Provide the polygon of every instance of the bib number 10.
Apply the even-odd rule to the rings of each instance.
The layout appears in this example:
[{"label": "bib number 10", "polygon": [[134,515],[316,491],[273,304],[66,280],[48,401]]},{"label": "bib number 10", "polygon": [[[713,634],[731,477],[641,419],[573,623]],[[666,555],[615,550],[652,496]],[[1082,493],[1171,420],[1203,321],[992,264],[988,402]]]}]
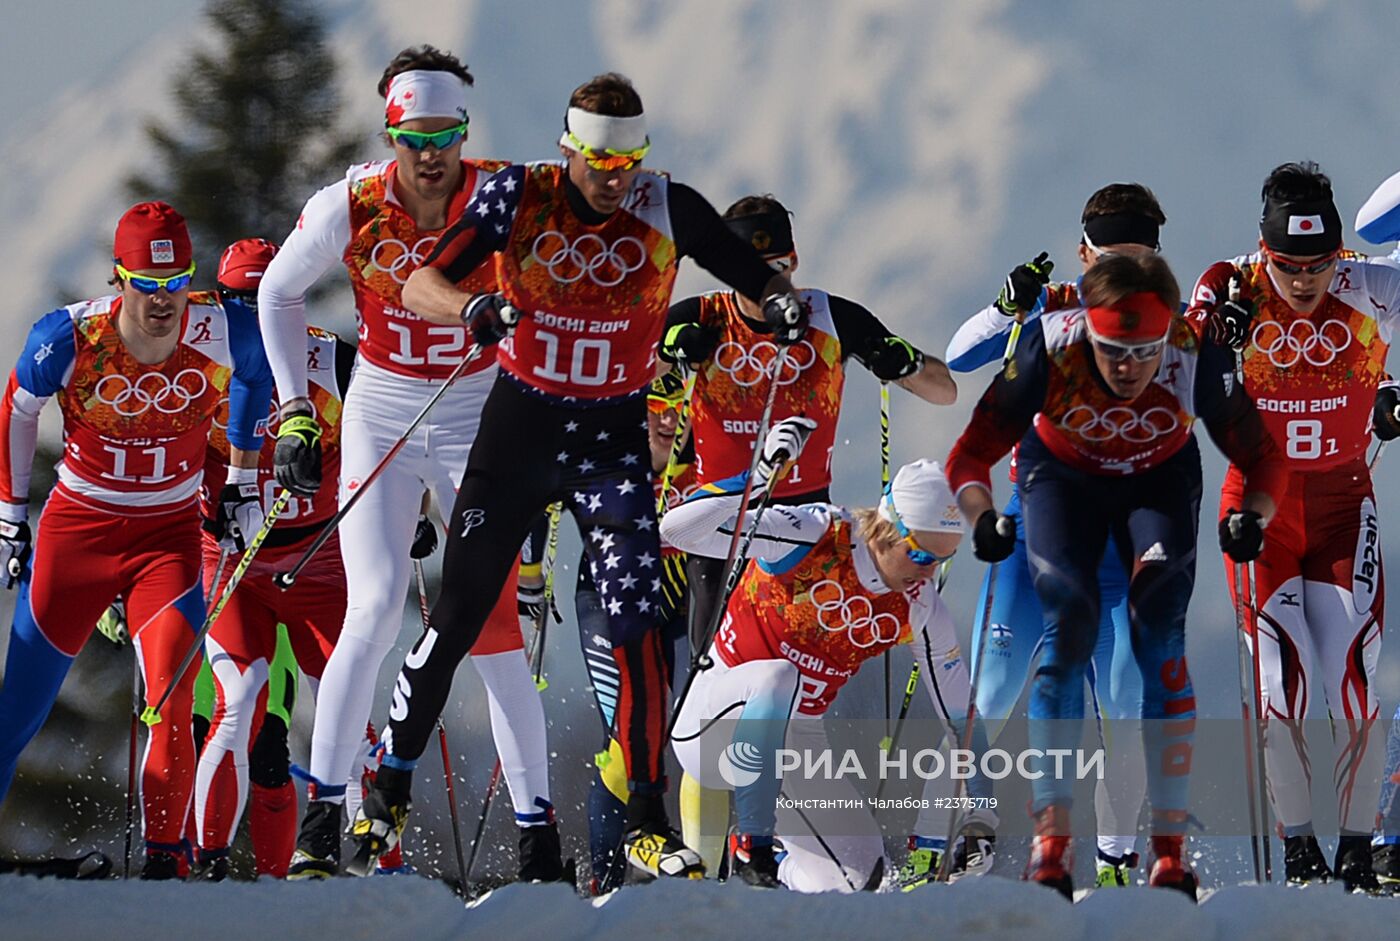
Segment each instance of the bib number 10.
[{"label": "bib number 10", "polygon": [[[544,364],[533,368],[533,374],[549,381],[587,387],[602,386],[610,382],[619,383],[627,381],[624,364],[610,364],[611,341],[607,339],[591,338],[580,338],[572,341],[570,359],[565,373],[561,359],[561,340],[557,335],[538,329],[535,334],[544,346],[543,354]],[[610,369],[615,375],[609,376]]]},{"label": "bib number 10", "polygon": [[1307,419],[1291,420],[1286,424],[1286,456],[1292,459],[1309,460],[1338,454],[1336,438],[1323,438],[1323,423],[1319,420]]}]

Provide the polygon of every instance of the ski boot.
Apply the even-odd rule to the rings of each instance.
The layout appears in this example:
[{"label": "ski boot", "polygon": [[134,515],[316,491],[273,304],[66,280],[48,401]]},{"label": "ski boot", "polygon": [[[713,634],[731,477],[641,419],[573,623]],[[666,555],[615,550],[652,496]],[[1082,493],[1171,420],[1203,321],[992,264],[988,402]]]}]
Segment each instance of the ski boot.
[{"label": "ski boot", "polygon": [[732,878],[736,878],[751,886],[762,888],[782,888],[778,876],[778,862],[772,837],[735,833],[730,836],[729,847],[731,856],[730,873]]},{"label": "ski boot", "polygon": [[1151,870],[1148,881],[1149,886],[1175,889],[1188,895],[1194,902],[1197,898],[1197,880],[1193,871],[1183,858],[1185,836],[1181,835],[1154,835],[1151,839],[1153,852],[1156,858]]},{"label": "ski boot", "polygon": [[1395,895],[1400,893],[1400,843],[1390,842],[1372,847],[1372,868],[1378,883],[1378,892],[1382,894]]},{"label": "ski boot", "polygon": [[1337,879],[1342,880],[1347,892],[1362,892],[1368,894],[1379,894],[1380,886],[1377,876],[1373,869],[1373,859],[1370,835],[1344,834],[1339,839],[1334,865],[1334,872]]},{"label": "ski boot", "polygon": [[1035,834],[1032,844],[1032,852],[1026,875],[1026,879],[1054,889],[1068,900],[1073,902],[1073,888],[1071,876],[1070,833],[1069,807],[1062,805],[1051,804],[1034,814]]},{"label": "ski boot", "polygon": [[140,880],[145,881],[184,880],[181,871],[181,864],[185,861],[180,854],[164,850],[148,849],[145,862],[139,876]]},{"label": "ski boot", "polygon": [[356,843],[356,852],[345,868],[348,874],[358,876],[368,876],[379,858],[398,846],[411,809],[410,791],[412,771],[384,766],[378,770],[375,782],[366,795],[351,827],[351,834]]},{"label": "ski boot", "polygon": [[209,882],[221,882],[227,880],[229,873],[228,849],[208,852],[200,850],[200,861],[204,867],[202,879]]},{"label": "ski boot", "polygon": [[685,845],[679,834],[670,826],[660,794],[639,794],[634,792],[629,799],[627,828],[623,841],[623,848],[628,861],[636,870],[653,877],[660,876],[703,879],[706,871],[703,861],[697,852]]},{"label": "ski boot", "polygon": [[909,853],[904,864],[896,875],[896,885],[901,891],[908,892],[935,881],[940,870],[945,842],[943,838],[925,837],[910,835],[908,839]]},{"label": "ski boot", "polygon": [[970,819],[961,829],[955,842],[948,877],[950,883],[966,877],[979,877],[990,871],[995,861],[995,831],[988,823]]},{"label": "ski boot", "polygon": [[1333,873],[1328,867],[1315,836],[1311,834],[1285,837],[1285,862],[1286,880],[1289,885],[1302,886],[1315,883],[1321,884],[1332,881]]},{"label": "ski boot", "polygon": [[1137,853],[1129,853],[1121,857],[1112,856],[1099,850],[1096,857],[1097,871],[1095,884],[1097,888],[1124,887],[1131,885],[1131,871],[1139,865],[1139,857]]},{"label": "ski boot", "polygon": [[557,823],[551,822],[544,825],[524,827],[520,828],[518,881],[528,883],[558,882],[563,880],[565,872]]},{"label": "ski boot", "polygon": [[310,800],[302,821],[294,852],[286,872],[286,880],[326,879],[335,876],[339,869],[341,838],[341,804],[322,800]]}]

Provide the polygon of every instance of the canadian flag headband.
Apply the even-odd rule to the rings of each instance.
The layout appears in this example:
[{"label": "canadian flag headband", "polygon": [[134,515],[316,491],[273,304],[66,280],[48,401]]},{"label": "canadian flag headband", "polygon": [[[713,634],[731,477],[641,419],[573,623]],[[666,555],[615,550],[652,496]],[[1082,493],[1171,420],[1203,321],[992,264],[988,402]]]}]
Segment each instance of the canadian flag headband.
[{"label": "canadian flag headband", "polygon": [[466,106],[465,83],[457,76],[449,72],[433,70],[410,70],[394,76],[390,81],[385,102],[386,126],[394,127],[410,120],[429,118],[449,118],[465,123],[468,118]]}]

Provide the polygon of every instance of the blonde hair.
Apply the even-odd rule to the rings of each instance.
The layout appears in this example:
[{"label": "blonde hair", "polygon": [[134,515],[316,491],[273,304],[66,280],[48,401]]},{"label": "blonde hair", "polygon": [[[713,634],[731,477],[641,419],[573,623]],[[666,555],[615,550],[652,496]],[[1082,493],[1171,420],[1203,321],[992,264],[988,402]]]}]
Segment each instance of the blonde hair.
[{"label": "blonde hair", "polygon": [[881,516],[876,508],[859,508],[850,511],[856,525],[857,535],[869,545],[880,548],[890,548],[903,540],[895,524]]}]

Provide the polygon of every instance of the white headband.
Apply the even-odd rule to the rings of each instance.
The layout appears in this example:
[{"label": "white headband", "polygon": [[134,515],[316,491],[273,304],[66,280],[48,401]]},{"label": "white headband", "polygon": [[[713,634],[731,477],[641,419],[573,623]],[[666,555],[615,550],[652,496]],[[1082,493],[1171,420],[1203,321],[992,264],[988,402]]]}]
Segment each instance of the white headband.
[{"label": "white headband", "polygon": [[449,72],[433,70],[411,70],[396,75],[391,79],[385,102],[386,122],[389,126],[397,126],[408,120],[428,118],[450,118],[463,122],[467,121],[465,83],[457,76]]},{"label": "white headband", "polygon": [[577,152],[578,148],[569,138],[570,133],[587,147],[596,152],[612,151],[625,153],[641,149],[647,142],[647,129],[644,115],[621,117],[596,114],[576,107],[568,107],[566,115],[566,131],[560,139],[560,145]]}]

